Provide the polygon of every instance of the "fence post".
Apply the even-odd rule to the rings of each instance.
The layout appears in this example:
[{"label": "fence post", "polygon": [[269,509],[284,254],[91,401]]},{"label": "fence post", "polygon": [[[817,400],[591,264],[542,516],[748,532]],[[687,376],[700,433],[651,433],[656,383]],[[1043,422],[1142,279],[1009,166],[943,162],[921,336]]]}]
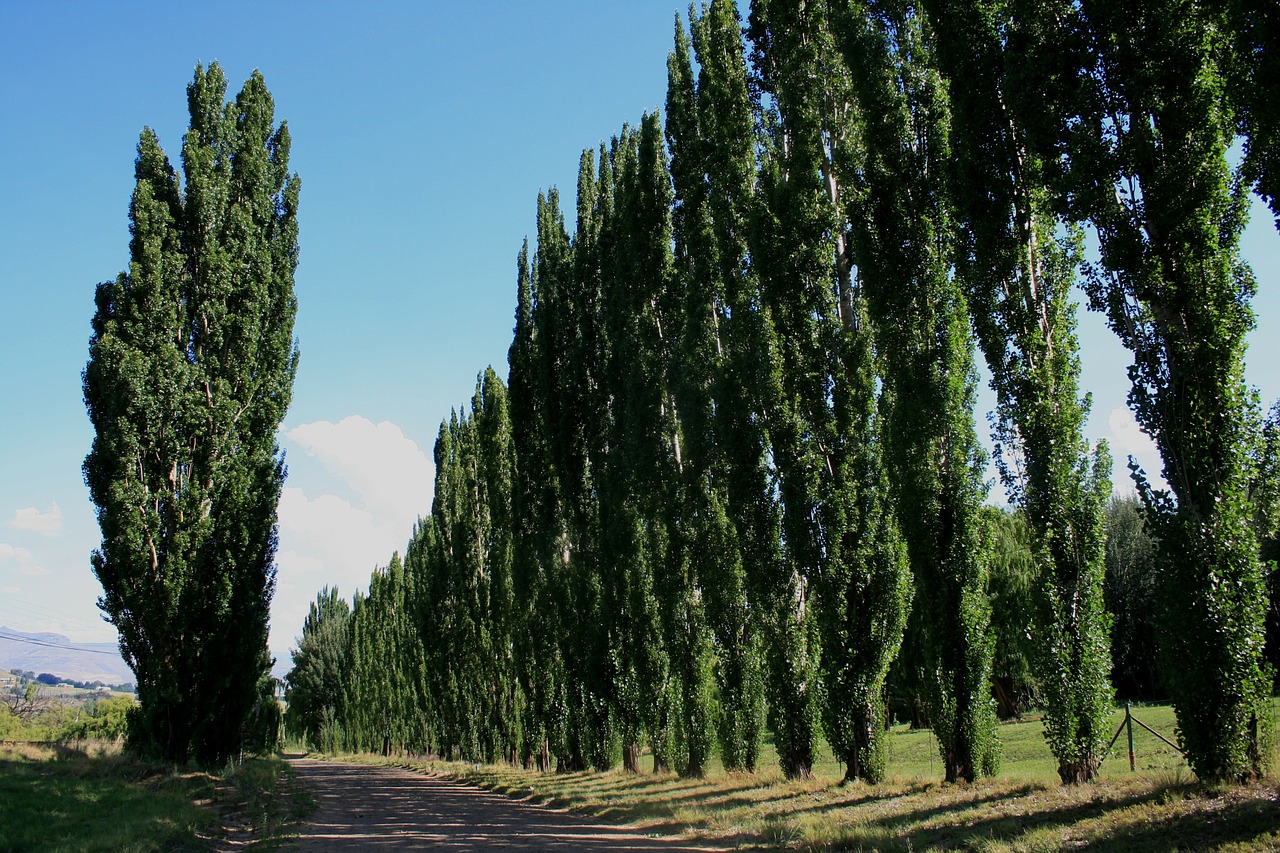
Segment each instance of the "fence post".
[{"label": "fence post", "polygon": [[1126,702],[1125,713],[1126,713],[1125,724],[1127,729],[1129,762],[1131,772],[1135,771],[1135,757],[1131,709],[1130,702]]}]

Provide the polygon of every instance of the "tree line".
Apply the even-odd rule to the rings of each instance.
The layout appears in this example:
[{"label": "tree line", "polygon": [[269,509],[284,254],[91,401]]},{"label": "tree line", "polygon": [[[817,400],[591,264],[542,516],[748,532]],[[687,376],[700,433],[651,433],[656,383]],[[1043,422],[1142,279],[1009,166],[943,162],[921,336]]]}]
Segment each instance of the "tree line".
[{"label": "tree line", "polygon": [[[329,588],[311,605],[289,678],[289,726],[325,749],[412,750],[565,770],[638,765],[647,746],[655,768],[700,777],[715,753],[728,770],[756,770],[766,725],[787,777],[808,776],[822,735],[852,780],[884,778],[889,693],[935,729],[948,782],[999,772],[996,706],[1032,682],[1063,782],[1089,782],[1100,765],[1114,689],[1151,688],[1154,646],[1191,767],[1203,779],[1242,779],[1262,773],[1271,755],[1265,559],[1275,559],[1277,409],[1266,422],[1242,375],[1255,281],[1237,246],[1254,190],[1276,211],[1277,117],[1264,83],[1275,70],[1274,9],[1255,1],[1123,4],[1050,0],[858,0],[842,3],[755,0],[744,22],[732,0],[714,0],[677,18],[665,109],[581,156],[572,223],[553,188],[536,199],[536,242],[520,249],[508,382],[486,369],[468,406],[440,424],[434,502],[407,545],[350,605]],[[1130,406],[1161,452],[1165,490],[1130,461],[1141,506],[1112,507],[1108,448],[1087,442],[1072,292],[1078,285],[1132,353]],[[985,460],[974,419],[977,352],[992,374],[997,465],[1016,514],[986,509]],[[1122,542],[1142,543],[1147,610],[1106,565]],[[1085,262],[1085,231],[1097,235],[1098,257]],[[1227,149],[1243,139],[1241,166],[1230,168]]]}]

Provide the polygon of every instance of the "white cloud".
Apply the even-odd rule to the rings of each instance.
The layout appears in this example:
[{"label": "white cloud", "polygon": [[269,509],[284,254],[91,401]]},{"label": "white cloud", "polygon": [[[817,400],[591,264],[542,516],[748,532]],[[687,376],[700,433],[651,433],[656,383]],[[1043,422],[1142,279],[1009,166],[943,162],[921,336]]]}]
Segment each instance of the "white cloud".
[{"label": "white cloud", "polygon": [[300,447],[306,457],[290,456],[290,472],[306,482],[307,466],[319,465],[332,477],[331,491],[313,495],[296,486],[283,488],[278,507],[279,547],[277,558],[277,587],[272,609],[271,649],[279,658],[286,658],[288,647],[299,633],[309,605],[322,586],[335,586],[348,598],[358,588],[366,588],[374,567],[385,565],[394,552],[403,552],[415,522],[430,511],[434,474],[431,459],[393,422],[374,423],[358,415],[337,422],[319,421],[281,430],[285,438]]},{"label": "white cloud", "polygon": [[33,555],[29,550],[0,542],[0,563],[12,560],[20,562],[31,560]]},{"label": "white cloud", "polygon": [[54,535],[61,530],[63,523],[63,514],[56,501],[51,504],[49,509],[43,512],[34,507],[21,508],[16,511],[14,517],[8,522],[8,526],[18,529],[31,531],[48,536]]},{"label": "white cloud", "polygon": [[320,571],[347,573],[353,571],[362,572],[365,583],[375,564],[385,563],[394,550],[402,549],[409,536],[409,529],[402,530],[392,521],[356,507],[338,496],[327,493],[311,500],[300,488],[285,488],[282,493],[278,508],[281,554],[287,569],[311,574]]},{"label": "white cloud", "polygon": [[11,563],[21,573],[25,575],[35,577],[47,575],[48,571],[43,566],[39,565],[31,551],[27,549],[10,545],[6,543],[0,543],[0,566]]},{"label": "white cloud", "polygon": [[399,426],[387,420],[376,424],[360,416],[350,416],[337,423],[319,421],[284,430],[285,435],[304,450],[307,455],[318,459],[325,469],[349,485],[363,507],[378,516],[398,519],[408,530],[416,519],[429,512],[434,478],[432,461],[415,442],[405,436]]},{"label": "white cloud", "polygon": [[1115,462],[1115,472],[1113,476],[1113,486],[1119,487],[1122,481],[1128,479],[1127,458],[1132,455],[1143,469],[1153,486],[1162,489],[1165,485],[1162,475],[1163,465],[1157,446],[1151,437],[1139,426],[1128,407],[1118,407],[1110,411],[1108,422],[1110,433],[1109,441]]}]

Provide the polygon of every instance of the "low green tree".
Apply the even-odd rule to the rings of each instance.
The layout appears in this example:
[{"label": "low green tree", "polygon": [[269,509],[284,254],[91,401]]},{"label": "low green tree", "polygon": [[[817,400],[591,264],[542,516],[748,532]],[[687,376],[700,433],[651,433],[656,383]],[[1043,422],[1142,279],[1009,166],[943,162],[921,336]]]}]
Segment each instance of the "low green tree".
[{"label": "low green tree", "polygon": [[1118,699],[1136,701],[1162,701],[1167,697],[1159,674],[1158,597],[1159,544],[1147,529],[1143,504],[1135,494],[1114,496],[1108,507],[1107,524],[1105,593],[1107,610],[1112,616],[1112,666],[1110,678]]},{"label": "low green tree", "polygon": [[341,718],[344,713],[344,686],[349,665],[349,632],[350,604],[339,596],[337,588],[325,586],[311,604],[296,646],[292,651],[293,666],[285,678],[287,708],[284,721],[289,735],[321,748],[320,734],[325,718]]}]

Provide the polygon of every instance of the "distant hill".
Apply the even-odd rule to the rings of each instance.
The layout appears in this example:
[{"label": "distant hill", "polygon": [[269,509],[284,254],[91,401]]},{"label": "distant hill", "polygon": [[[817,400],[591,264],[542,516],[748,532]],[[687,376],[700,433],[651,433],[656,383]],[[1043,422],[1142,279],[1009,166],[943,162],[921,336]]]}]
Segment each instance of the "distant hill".
[{"label": "distant hill", "polygon": [[64,636],[52,633],[29,634],[0,626],[0,669],[25,670],[37,673],[49,673],[63,678],[85,682],[100,681],[107,684],[134,682],[134,675],[122,658],[115,643],[74,643]]}]

